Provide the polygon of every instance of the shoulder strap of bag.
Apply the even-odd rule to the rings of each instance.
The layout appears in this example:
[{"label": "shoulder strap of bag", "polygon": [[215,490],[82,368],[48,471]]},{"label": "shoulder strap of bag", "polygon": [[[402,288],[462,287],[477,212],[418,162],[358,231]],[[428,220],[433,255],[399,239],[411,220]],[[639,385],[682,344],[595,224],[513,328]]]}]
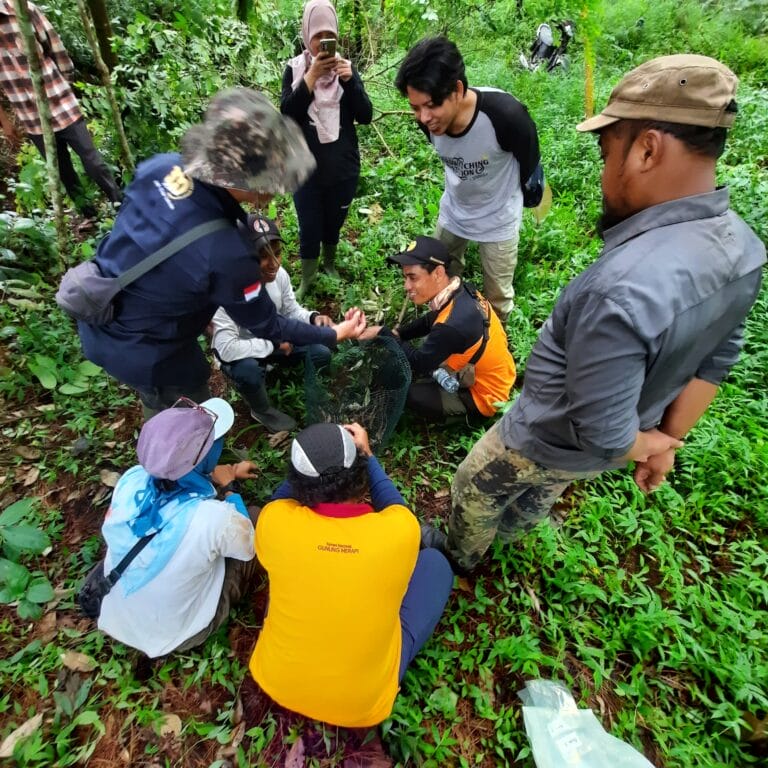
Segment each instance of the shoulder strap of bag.
[{"label": "shoulder strap of bag", "polygon": [[217,231],[232,227],[231,222],[221,217],[198,225],[179,236],[126,271],[116,278],[121,289],[133,282],[174,254],[193,242],[207,235]]},{"label": "shoulder strap of bag", "polygon": [[491,309],[489,303],[486,299],[482,298],[477,290],[473,285],[468,283],[467,286],[470,294],[475,301],[478,309],[481,313],[483,317],[483,334],[481,343],[469,362],[470,365],[476,365],[484,353],[489,338],[490,320],[490,315]]},{"label": "shoulder strap of bag", "polygon": [[107,577],[110,587],[114,586],[126,569],[135,558],[152,539],[156,536],[159,530],[145,536],[138,540],[127,554],[123,558],[117,566],[111,571]]}]

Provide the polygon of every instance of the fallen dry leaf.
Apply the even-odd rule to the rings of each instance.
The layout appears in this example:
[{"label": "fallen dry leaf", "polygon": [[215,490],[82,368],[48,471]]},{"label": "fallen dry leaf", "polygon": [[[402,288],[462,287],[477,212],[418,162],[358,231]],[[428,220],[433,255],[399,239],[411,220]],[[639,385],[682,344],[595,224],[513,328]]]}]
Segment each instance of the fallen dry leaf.
[{"label": "fallen dry leaf", "polygon": [[108,486],[101,486],[98,490],[93,499],[91,503],[93,506],[97,506],[100,503],[107,498],[111,497],[111,492]]},{"label": "fallen dry leaf", "polygon": [[57,615],[55,611],[50,611],[43,616],[37,623],[37,630],[39,633],[39,639],[43,644],[47,644],[55,637],[56,633]]},{"label": "fallen dry leaf", "polygon": [[293,744],[286,757],[284,764],[284,768],[305,768],[305,759],[304,761],[305,749],[303,739],[300,735],[299,737]]},{"label": "fallen dry leaf", "polygon": [[525,586],[525,590],[531,599],[532,605],[535,611],[540,615],[542,614],[542,607],[539,599],[533,589],[529,586]]},{"label": "fallen dry leaf", "polygon": [[40,468],[34,467],[28,471],[24,477],[23,484],[26,487],[30,486],[37,482],[40,474]]},{"label": "fallen dry leaf", "polygon": [[125,417],[123,417],[109,426],[109,429],[114,430],[112,431],[119,429],[124,424],[126,420]]},{"label": "fallen dry leaf", "polygon": [[238,695],[233,712],[232,721],[235,726],[241,723],[243,719],[244,710],[242,698]]},{"label": "fallen dry leaf", "polygon": [[378,203],[374,203],[368,207],[362,207],[358,209],[359,213],[368,217],[369,222],[372,224],[379,224],[383,218],[384,212],[382,206]]},{"label": "fallen dry leaf", "polygon": [[290,438],[290,433],[287,431],[282,431],[272,434],[268,439],[269,446],[274,448],[278,447],[287,442]]},{"label": "fallen dry leaf", "polygon": [[115,487],[120,478],[121,474],[117,472],[110,470],[102,469],[99,474],[100,480],[102,484],[108,487],[113,488]]},{"label": "fallen dry leaf", "polygon": [[450,494],[450,489],[448,488],[438,490],[434,495],[434,498],[438,499],[448,497]]},{"label": "fallen dry leaf", "polygon": [[74,651],[67,651],[60,654],[63,665],[69,669],[78,672],[91,672],[96,666],[96,661],[91,657],[82,653]]},{"label": "fallen dry leaf", "polygon": [[131,760],[131,756],[129,751],[127,748],[123,748],[119,756],[120,760],[124,763],[129,764]]},{"label": "fallen dry leaf", "polygon": [[245,733],[245,729],[246,725],[245,722],[240,722],[235,728],[232,733],[230,741],[230,746],[236,750],[241,743],[244,737]]},{"label": "fallen dry leaf", "polygon": [[41,456],[40,450],[22,445],[15,445],[13,448],[14,453],[26,460],[31,461],[38,460]]},{"label": "fallen dry leaf", "polygon": [[43,717],[43,713],[41,712],[29,719],[7,736],[0,746],[0,758],[8,758],[12,757],[14,748],[18,742],[24,739],[33,733],[40,727]]},{"label": "fallen dry leaf", "polygon": [[465,577],[457,577],[456,584],[458,589],[464,592],[471,593],[474,591],[467,578]]},{"label": "fallen dry leaf", "polygon": [[159,727],[159,736],[165,736],[170,735],[177,739],[181,733],[182,725],[181,719],[177,714],[169,713],[164,715],[163,719]]}]

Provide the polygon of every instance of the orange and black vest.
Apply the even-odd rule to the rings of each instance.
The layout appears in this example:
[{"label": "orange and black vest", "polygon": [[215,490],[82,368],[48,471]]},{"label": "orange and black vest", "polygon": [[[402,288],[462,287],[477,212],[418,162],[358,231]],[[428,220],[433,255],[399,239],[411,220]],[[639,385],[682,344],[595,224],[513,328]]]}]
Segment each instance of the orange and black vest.
[{"label": "orange and black vest", "polygon": [[450,325],[457,301],[473,300],[478,311],[482,313],[484,320],[484,332],[478,340],[463,352],[450,355],[444,362],[443,366],[455,371],[459,371],[471,362],[475,364],[475,382],[470,388],[470,393],[477,408],[484,416],[492,416],[497,410],[497,403],[506,402],[516,377],[515,363],[508,347],[507,337],[503,326],[485,298],[469,284],[463,284],[467,291],[458,291],[450,301],[438,312],[435,322]]}]

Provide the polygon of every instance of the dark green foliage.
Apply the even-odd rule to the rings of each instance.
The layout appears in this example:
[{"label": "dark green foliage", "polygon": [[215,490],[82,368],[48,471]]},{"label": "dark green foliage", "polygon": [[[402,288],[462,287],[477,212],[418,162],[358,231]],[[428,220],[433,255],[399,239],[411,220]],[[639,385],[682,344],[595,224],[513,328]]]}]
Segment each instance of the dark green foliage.
[{"label": "dark green foliage", "polygon": [[[746,743],[744,714],[768,710],[768,557],[768,405],[768,289],[764,288],[748,323],[743,358],[687,441],[668,484],[649,498],[640,494],[626,470],[575,487],[563,503],[568,517],[560,531],[543,526],[516,544],[497,542],[478,578],[456,589],[435,636],[410,668],[390,719],[382,727],[386,748],[402,765],[533,765],[516,696],[525,678],[561,678],[582,706],[591,706],[609,731],[644,751],[657,766],[688,768],[760,765],[760,759]],[[363,155],[361,184],[338,249],[342,285],[321,276],[310,305],[336,315],[351,305],[363,306],[371,321],[395,323],[404,300],[401,274],[384,261],[416,235],[432,233],[441,195],[443,169],[391,84],[406,43],[446,29],[465,55],[470,83],[507,88],[525,102],[539,126],[545,170],[554,192],[553,210],[541,225],[524,216],[516,284],[516,307],[507,329],[520,370],[561,287],[594,259],[600,248],[593,226],[600,209],[600,162],[595,140],[572,130],[583,115],[584,78],[578,4],[559,0],[526,0],[519,16],[515,0],[480,5],[429,0],[364,0],[363,76],[376,108],[392,113],[359,131]],[[41,643],[27,622],[0,621],[8,652],[0,664],[0,738],[45,707],[55,717],[19,747],[19,763],[31,766],[68,765],[88,759],[108,718],[118,715],[126,742],[161,721],[168,691],[221,691],[218,714],[182,713],[184,756],[178,763],[159,738],[145,742],[149,760],[178,764],[203,744],[211,756],[231,739],[243,654],[233,657],[228,629],[216,634],[200,651],[160,663],[149,681],[137,681],[131,651],[83,627],[59,628],[50,644]],[[101,375],[86,375],[71,326],[52,310],[48,225],[37,212],[20,228],[0,230],[26,283],[3,285],[5,301],[0,308],[0,394],[11,416],[0,427],[4,445],[39,451],[40,493],[67,484],[91,495],[77,512],[98,517],[109,495],[98,484],[100,469],[123,469],[134,463],[134,434],[118,425],[131,412],[132,394]],[[234,3],[144,3],[110,0],[122,68],[116,72],[130,138],[138,158],[175,146],[186,125],[198,117],[212,91],[238,82],[268,89],[276,103],[283,62],[294,52],[301,12],[300,0],[254,3],[248,26],[236,21]],[[719,182],[729,184],[734,208],[768,240],[768,195],[766,79],[768,57],[760,2],[629,1],[604,4],[596,44],[596,101],[599,108],[622,73],[652,55],[686,50],[718,56],[740,75],[739,116],[719,166]],[[414,511],[438,524],[446,518],[451,477],[480,432],[419,425],[405,414],[380,457]],[[286,446],[270,444],[262,430],[241,417],[230,435],[227,460],[251,457],[260,467],[260,479],[247,488],[248,499],[261,504],[285,475]],[[550,75],[520,71],[516,55],[530,44],[539,22],[572,17],[577,23],[571,70]],[[72,587],[99,556],[94,536],[72,547],[61,543],[60,513],[50,512],[42,527],[54,542],[54,553],[29,567],[45,570],[53,583]],[[270,713],[249,728],[232,761],[258,766],[296,740]],[[54,691],[61,650],[76,647],[99,661],[89,681]],[[28,498],[29,461],[9,450],[1,490],[10,499]],[[24,152],[17,202],[24,211],[44,208],[32,152]],[[109,147],[110,128],[98,90],[88,87],[82,102],[100,143]],[[281,198],[268,212],[280,220],[287,256],[297,251],[297,226],[290,198]],[[301,414],[305,397],[301,382],[281,380],[271,393],[278,408]],[[254,636],[262,614],[240,608],[229,626]],[[50,18],[73,40],[64,1],[56,0]],[[352,16],[353,0],[339,1],[342,41]],[[79,244],[77,259],[92,255],[98,236]],[[63,387],[85,383],[88,395],[64,394]],[[469,250],[468,275],[478,277],[477,255]],[[38,708],[18,704],[27,691]],[[61,492],[48,503],[64,504]],[[71,610],[71,597],[58,610]]]}]

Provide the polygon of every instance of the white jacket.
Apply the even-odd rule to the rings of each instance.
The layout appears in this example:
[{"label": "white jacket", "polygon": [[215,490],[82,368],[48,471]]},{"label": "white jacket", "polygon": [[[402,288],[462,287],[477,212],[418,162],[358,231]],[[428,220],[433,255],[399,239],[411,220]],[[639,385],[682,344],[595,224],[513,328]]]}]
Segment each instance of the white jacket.
[{"label": "white jacket", "polygon": [[[274,352],[274,344],[269,340],[255,337],[248,329],[238,326],[235,321],[220,307],[212,318],[213,328],[212,346],[216,351],[221,361],[230,362],[248,358],[264,359]],[[309,323],[314,312],[303,307],[297,302],[288,272],[280,266],[275,281],[266,284],[267,291],[275,306],[278,313],[285,317]]]}]

